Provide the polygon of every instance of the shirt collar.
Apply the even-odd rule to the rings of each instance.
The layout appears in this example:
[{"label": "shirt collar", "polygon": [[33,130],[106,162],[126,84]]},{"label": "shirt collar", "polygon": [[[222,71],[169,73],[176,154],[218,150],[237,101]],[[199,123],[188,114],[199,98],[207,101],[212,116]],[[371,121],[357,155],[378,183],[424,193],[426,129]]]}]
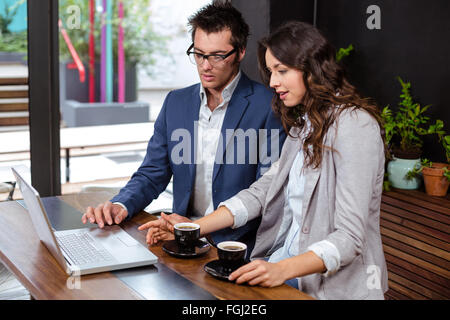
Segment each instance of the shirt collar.
[{"label": "shirt collar", "polygon": [[[238,74],[234,77],[232,81],[224,88],[221,94],[223,100],[222,105],[230,101],[233,94],[238,84],[241,77],[241,70],[239,70]],[[203,99],[206,95],[206,91],[201,82],[200,83],[200,90],[199,95],[200,93],[200,99],[203,101],[207,101]]]}]

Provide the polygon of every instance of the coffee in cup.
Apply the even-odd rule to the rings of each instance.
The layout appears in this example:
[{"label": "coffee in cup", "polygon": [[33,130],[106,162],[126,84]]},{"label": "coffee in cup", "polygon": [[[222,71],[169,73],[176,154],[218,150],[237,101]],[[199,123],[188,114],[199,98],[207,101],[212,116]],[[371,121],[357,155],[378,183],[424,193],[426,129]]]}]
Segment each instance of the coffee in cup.
[{"label": "coffee in cup", "polygon": [[219,260],[223,268],[226,273],[231,273],[235,270],[242,266],[245,262],[247,247],[245,243],[234,241],[226,241],[220,242],[217,246]]},{"label": "coffee in cup", "polygon": [[174,231],[175,239],[181,251],[187,253],[191,253],[195,252],[195,246],[200,236],[200,227],[198,224],[185,222],[183,223],[178,223],[174,225]]}]

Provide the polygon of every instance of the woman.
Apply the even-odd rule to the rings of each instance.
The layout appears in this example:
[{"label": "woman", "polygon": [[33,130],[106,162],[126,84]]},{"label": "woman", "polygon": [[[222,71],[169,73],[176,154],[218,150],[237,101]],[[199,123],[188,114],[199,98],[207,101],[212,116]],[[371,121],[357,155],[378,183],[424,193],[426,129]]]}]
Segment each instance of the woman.
[{"label": "woman", "polygon": [[[280,115],[285,129],[289,132],[279,160],[269,171],[247,189],[219,205],[218,209],[209,215],[195,222],[201,225],[202,235],[230,226],[238,227],[250,220],[262,215],[262,220],[257,234],[256,243],[251,255],[252,261],[232,273],[229,279],[238,283],[246,282],[251,285],[276,286],[285,282],[318,299],[383,299],[387,286],[387,273],[379,229],[380,205],[384,172],[384,147],[379,110],[357,94],[355,88],[346,81],[342,68],[336,63],[334,49],[315,27],[300,22],[290,22],[280,27],[268,37],[260,41],[258,59],[263,81],[276,91],[273,103],[274,111]],[[164,216],[161,220],[143,225],[141,229],[150,228],[146,238],[151,244],[168,237],[167,230],[172,230],[171,224],[177,222],[177,217]]]}]

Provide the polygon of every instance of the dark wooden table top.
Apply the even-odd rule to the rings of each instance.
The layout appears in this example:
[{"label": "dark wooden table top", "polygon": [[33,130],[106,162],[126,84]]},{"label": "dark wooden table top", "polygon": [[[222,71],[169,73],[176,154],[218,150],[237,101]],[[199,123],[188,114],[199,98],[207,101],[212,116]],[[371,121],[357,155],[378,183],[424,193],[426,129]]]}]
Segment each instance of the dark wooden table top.
[{"label": "dark wooden table top", "polygon": [[[67,285],[68,277],[38,238],[27,212],[21,205],[14,201],[0,203],[0,259],[29,291],[32,297],[36,299],[142,299],[142,297],[129,287],[111,272],[106,272],[81,276],[82,289],[77,290],[71,289]],[[148,247],[159,259],[159,264],[174,271],[197,286],[207,291],[219,299],[248,300],[270,299],[279,300],[309,300],[313,298],[304,293],[285,285],[274,288],[265,288],[254,286],[240,285],[215,279],[202,269],[207,262],[217,259],[217,251],[213,247],[208,253],[201,257],[193,259],[178,259],[169,255],[162,250],[162,244]],[[60,198],[73,207],[83,212],[87,206],[94,206],[111,198],[109,193],[82,193],[81,194],[60,196]],[[146,246],[145,239],[146,232],[137,230],[138,226],[156,217],[142,212],[131,219],[123,223],[121,227],[142,244]],[[170,280],[163,284],[170,286]],[[156,295],[154,299],[164,299]],[[158,285],[164,285],[159,281]]]}]

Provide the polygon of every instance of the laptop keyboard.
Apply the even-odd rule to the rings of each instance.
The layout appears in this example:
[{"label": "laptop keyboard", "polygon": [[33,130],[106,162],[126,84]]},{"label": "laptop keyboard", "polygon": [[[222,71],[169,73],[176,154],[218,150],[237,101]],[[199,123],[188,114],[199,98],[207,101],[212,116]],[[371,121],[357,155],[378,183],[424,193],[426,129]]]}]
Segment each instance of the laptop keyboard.
[{"label": "laptop keyboard", "polygon": [[114,260],[114,257],[96,241],[92,236],[87,233],[71,233],[73,234],[58,235],[57,238],[59,244],[66,253],[70,258],[76,265],[80,265],[105,262],[109,261]]}]

